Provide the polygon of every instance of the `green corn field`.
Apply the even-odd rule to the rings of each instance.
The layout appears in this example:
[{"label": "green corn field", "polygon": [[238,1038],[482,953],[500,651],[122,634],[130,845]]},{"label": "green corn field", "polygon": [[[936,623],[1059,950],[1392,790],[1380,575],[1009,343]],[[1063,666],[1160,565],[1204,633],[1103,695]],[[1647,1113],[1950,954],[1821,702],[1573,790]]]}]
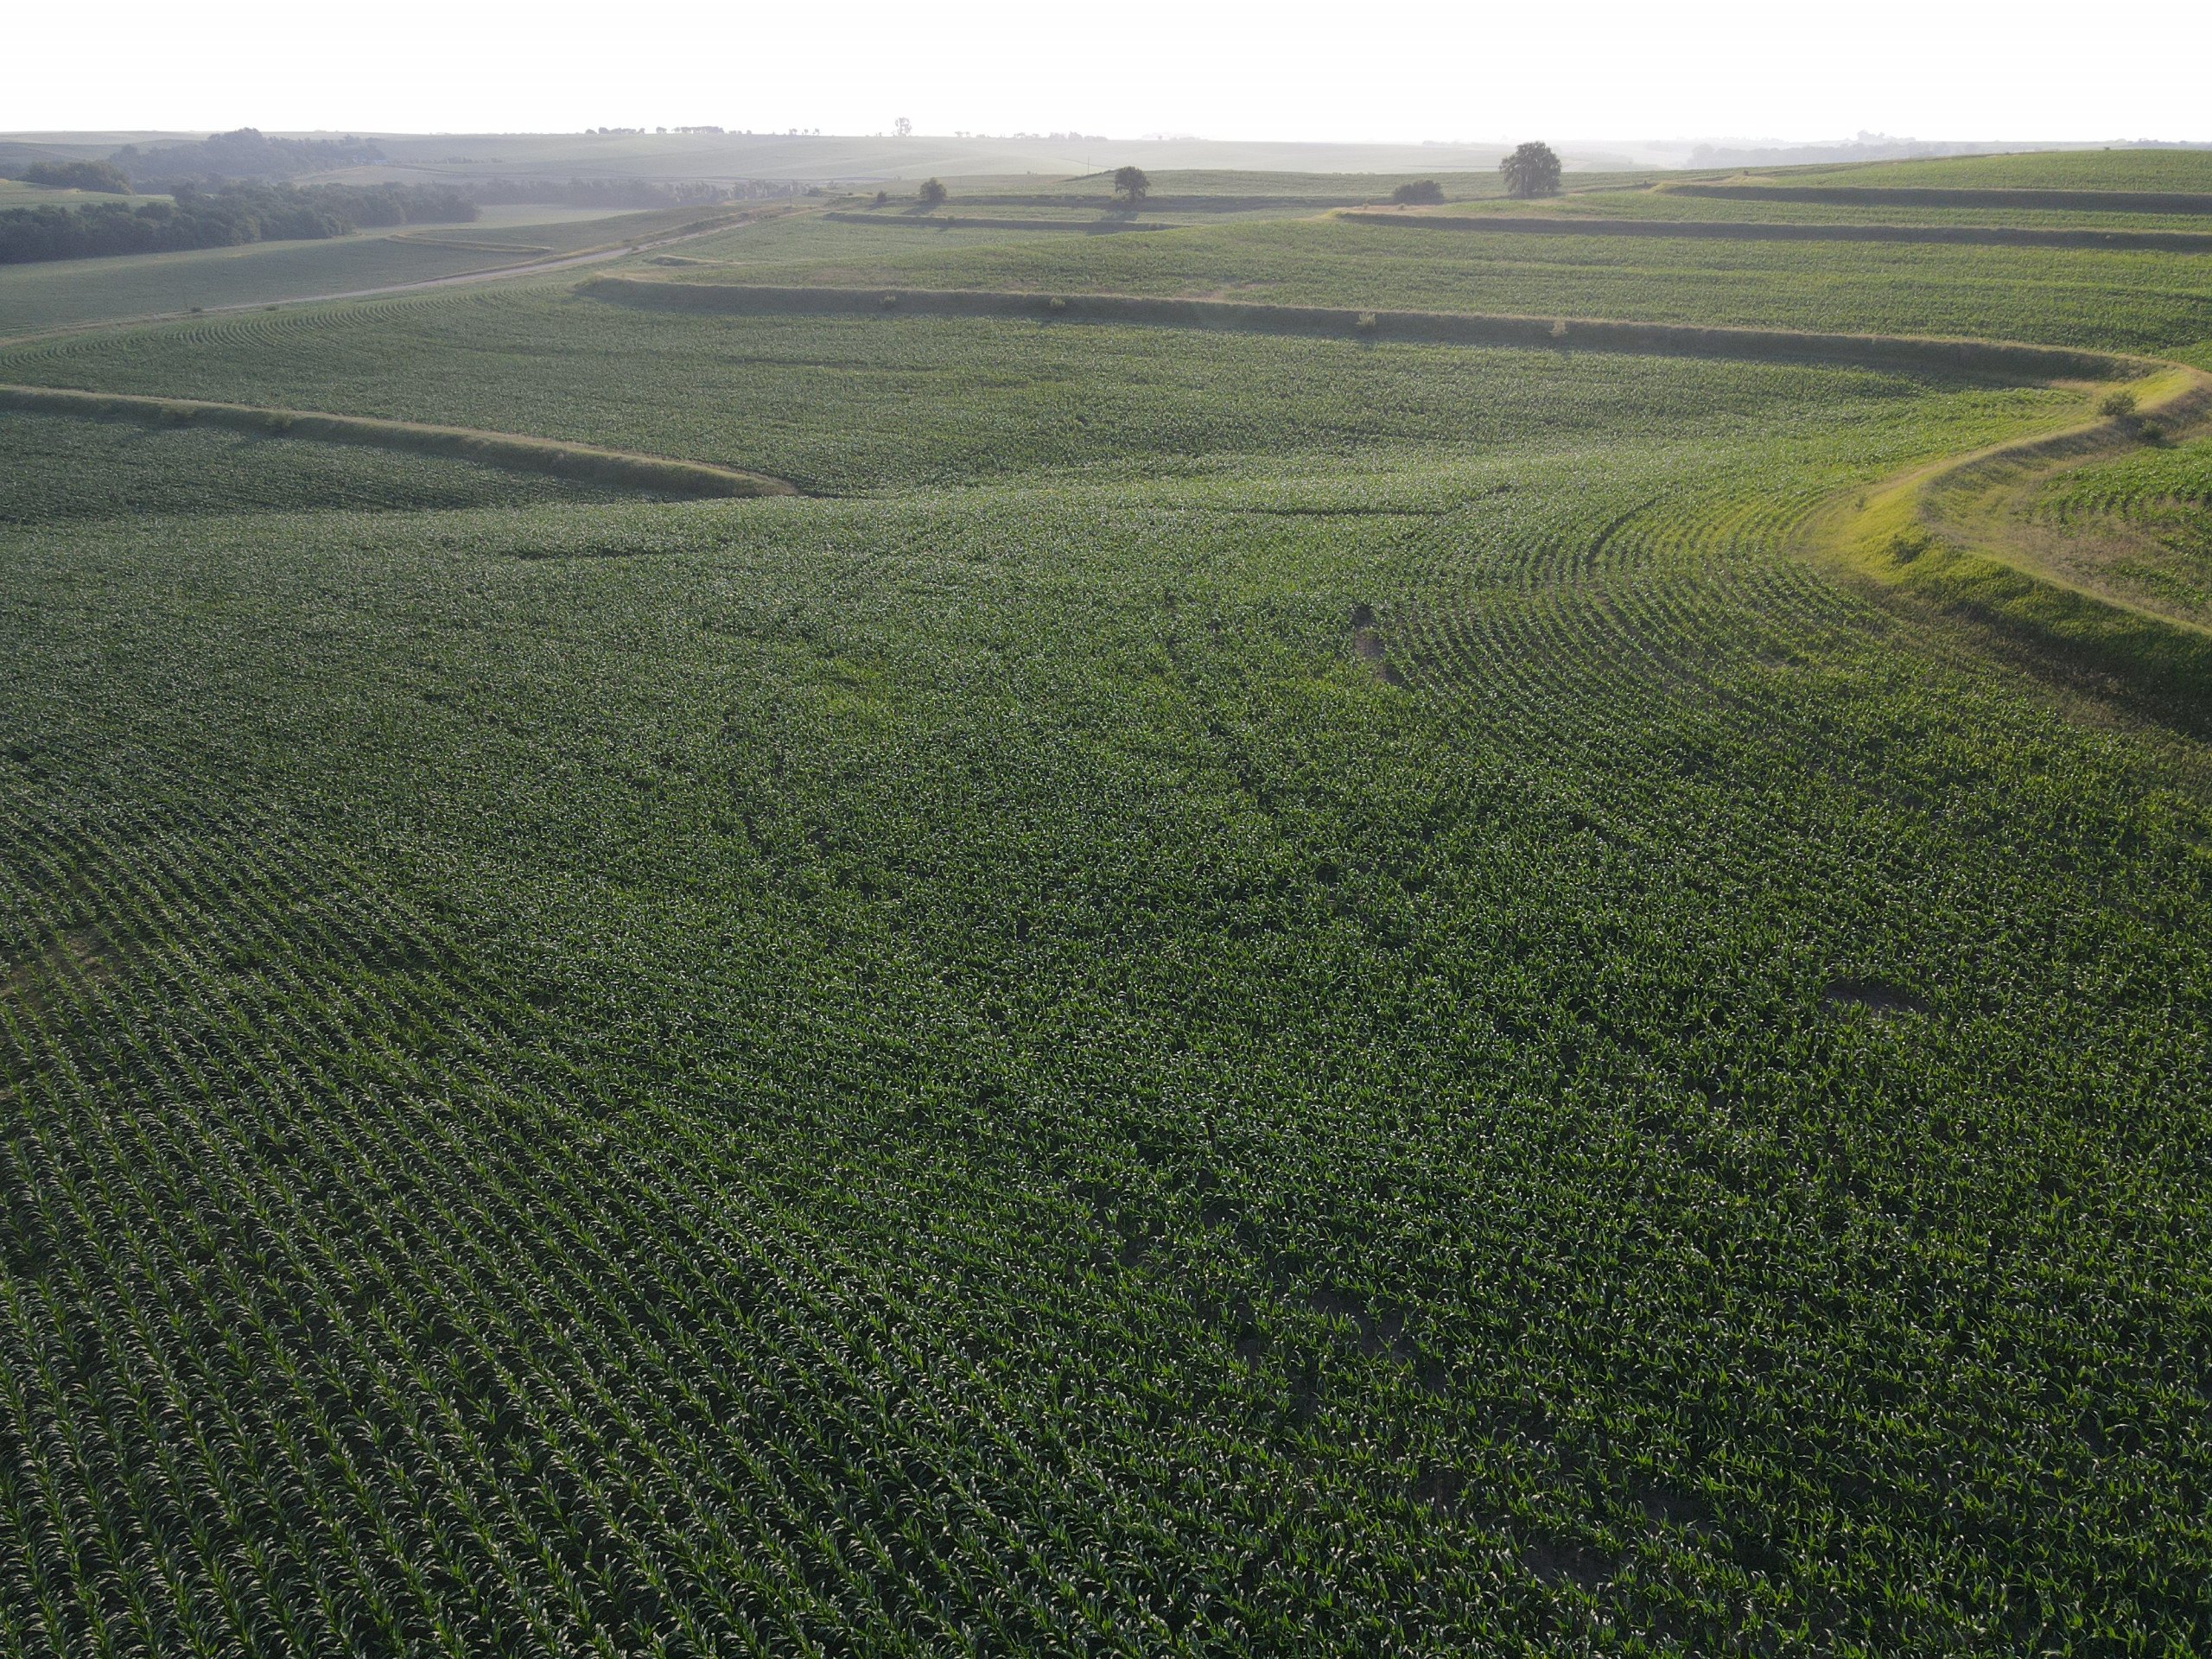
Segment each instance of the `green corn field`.
[{"label": "green corn field", "polygon": [[[0,1653],[16,1655],[2195,1654],[2212,1631],[2212,708],[2203,677],[2212,263],[2164,251],[1394,232],[1299,207],[1126,236],[913,234],[797,213],[574,273],[157,321],[131,295],[81,329],[36,266],[0,271],[0,382],[471,428],[763,473],[796,494],[713,501],[184,418],[0,410]],[[618,304],[581,284],[604,270],[643,280],[1188,297],[1559,317],[1561,335],[1510,347],[1037,318],[714,314]],[[2005,340],[2107,353],[2142,415],[2099,417],[2101,385],[1924,364],[1585,349],[1580,318]],[[2193,176],[2118,152],[2044,173],[1926,163],[1945,185],[2183,190]],[[1944,519],[1920,481],[1990,450],[2019,457],[2018,488]]]}]

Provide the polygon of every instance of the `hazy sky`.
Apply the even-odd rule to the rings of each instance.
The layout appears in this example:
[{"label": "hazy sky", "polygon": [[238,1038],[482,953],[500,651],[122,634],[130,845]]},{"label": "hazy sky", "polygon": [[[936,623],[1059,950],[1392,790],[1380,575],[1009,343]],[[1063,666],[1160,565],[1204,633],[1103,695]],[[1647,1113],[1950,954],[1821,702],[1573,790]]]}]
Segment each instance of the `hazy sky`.
[{"label": "hazy sky", "polygon": [[874,133],[904,113],[924,132],[1072,130],[1124,138],[1159,131],[1227,138],[1377,140],[1718,137],[1839,137],[1867,129],[1926,138],[2212,138],[2212,105],[2200,79],[2212,55],[2212,0],[2128,0],[2110,9],[2044,0],[1862,0],[1813,7],[1783,0],[1615,0],[1499,4],[1494,0],[1380,0],[1326,6],[1234,0],[1130,0],[1076,6],[1039,0],[845,0],[830,5],[726,1],[389,0],[347,7],[272,0],[108,0],[96,6],[22,5],[7,27],[12,74],[0,118],[8,130],[232,127],[481,131],[710,123],[734,128]]}]

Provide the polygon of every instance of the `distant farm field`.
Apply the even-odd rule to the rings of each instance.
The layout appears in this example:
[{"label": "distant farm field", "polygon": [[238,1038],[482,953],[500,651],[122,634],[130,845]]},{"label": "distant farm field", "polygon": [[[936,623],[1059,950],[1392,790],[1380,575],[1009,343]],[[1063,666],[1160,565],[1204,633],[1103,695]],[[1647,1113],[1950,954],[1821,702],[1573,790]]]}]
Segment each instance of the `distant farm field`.
[{"label": "distant farm field", "polygon": [[[165,254],[51,262],[0,267],[0,337],[158,314],[269,302],[429,280],[525,260],[543,248],[553,255],[672,230],[701,217],[697,210],[607,215],[557,209],[490,210],[475,222],[448,227],[414,226],[404,232],[366,232],[321,241],[275,242]],[[518,244],[512,253],[476,244]]]}]

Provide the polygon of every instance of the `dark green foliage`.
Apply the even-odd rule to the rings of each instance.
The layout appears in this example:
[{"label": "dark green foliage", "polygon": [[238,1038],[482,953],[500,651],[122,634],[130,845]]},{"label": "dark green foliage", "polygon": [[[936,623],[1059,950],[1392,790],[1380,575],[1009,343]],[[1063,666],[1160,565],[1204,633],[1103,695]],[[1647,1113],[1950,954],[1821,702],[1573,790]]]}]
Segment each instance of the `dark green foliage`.
[{"label": "dark green foliage", "polygon": [[52,205],[0,211],[0,264],[89,257],[160,252],[270,241],[326,238],[363,228],[474,220],[476,206],[448,186],[405,185],[291,187],[232,184],[210,193],[180,186],[174,201],[147,201],[134,207],[118,202],[64,208]]},{"label": "dark green foliage", "polygon": [[1555,195],[1559,193],[1562,166],[1557,155],[1541,143],[1523,143],[1499,163],[1499,171],[1509,196],[1523,199]]},{"label": "dark green foliage", "polygon": [[384,159],[385,151],[376,142],[351,137],[337,139],[270,138],[254,128],[243,128],[200,140],[144,149],[125,144],[111,157],[112,163],[143,188],[168,188],[172,182],[237,180],[276,181]]},{"label": "dark green foliage", "polygon": [[11,175],[29,183],[54,188],[81,190],[124,195],[133,194],[130,180],[111,162],[91,160],[31,162],[22,167]]},{"label": "dark green foliage", "polygon": [[1443,187],[1439,181],[1430,179],[1407,181],[1397,186],[1391,192],[1390,200],[1402,205],[1432,205],[1440,203],[1445,200]]},{"label": "dark green foliage", "polygon": [[1143,169],[1133,165],[1126,165],[1116,169],[1112,176],[1112,186],[1115,195],[1129,207],[1135,207],[1142,202],[1151,188],[1151,181]]},{"label": "dark green foliage", "polygon": [[941,207],[949,200],[949,191],[940,180],[931,178],[924,182],[918,193],[918,199],[924,208],[933,209]]}]

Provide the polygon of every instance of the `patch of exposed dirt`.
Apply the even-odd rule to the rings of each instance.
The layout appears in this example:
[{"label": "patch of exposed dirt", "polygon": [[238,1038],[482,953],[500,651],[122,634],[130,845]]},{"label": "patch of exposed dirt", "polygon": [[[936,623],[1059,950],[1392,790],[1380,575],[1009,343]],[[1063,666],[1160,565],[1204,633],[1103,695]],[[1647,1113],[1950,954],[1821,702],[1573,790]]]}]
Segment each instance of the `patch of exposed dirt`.
[{"label": "patch of exposed dirt", "polygon": [[1832,1008],[1856,1007],[1882,1017],[1926,1014],[1930,1009],[1925,999],[1908,989],[1878,979],[1846,978],[1832,982],[1823,989],[1822,999]]}]

